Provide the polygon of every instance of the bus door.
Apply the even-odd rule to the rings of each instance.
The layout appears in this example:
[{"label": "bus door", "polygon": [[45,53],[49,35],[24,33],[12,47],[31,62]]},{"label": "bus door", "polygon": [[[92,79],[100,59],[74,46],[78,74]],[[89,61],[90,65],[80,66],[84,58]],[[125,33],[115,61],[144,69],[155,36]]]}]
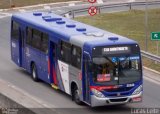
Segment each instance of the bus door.
[{"label": "bus door", "polygon": [[20,55],[20,66],[24,68],[25,68],[25,59],[26,61],[25,52],[25,42],[24,44],[25,40],[24,42],[25,38],[25,28],[22,26],[20,26],[19,31],[19,36],[20,34],[19,38],[20,42],[19,40],[20,46],[19,44],[20,48],[19,47]]},{"label": "bus door", "polygon": [[84,81],[83,87],[84,91],[84,100],[88,103],[90,103],[90,83],[89,70],[89,64],[90,58],[89,54],[84,53],[83,59],[84,57],[83,61],[83,65],[84,71],[83,70],[84,77],[83,75]]},{"label": "bus door", "polygon": [[48,69],[49,55],[49,35],[45,33],[41,33],[41,50],[43,51],[40,52],[41,58],[40,56],[41,72],[40,70],[41,74],[39,75],[41,75],[41,79],[48,83],[50,83],[50,79]]},{"label": "bus door", "polygon": [[53,42],[50,42],[50,69],[51,67],[50,71],[52,78],[52,83],[53,81],[54,85],[57,85],[57,81],[56,72],[56,67],[57,57],[56,59],[57,55],[56,57],[57,53],[57,44]]},{"label": "bus door", "polygon": [[21,66],[21,52],[20,54],[21,48],[21,42],[20,38],[21,40],[20,31],[20,24],[17,22],[13,20],[12,21],[11,36],[11,52],[12,60],[19,66]]}]

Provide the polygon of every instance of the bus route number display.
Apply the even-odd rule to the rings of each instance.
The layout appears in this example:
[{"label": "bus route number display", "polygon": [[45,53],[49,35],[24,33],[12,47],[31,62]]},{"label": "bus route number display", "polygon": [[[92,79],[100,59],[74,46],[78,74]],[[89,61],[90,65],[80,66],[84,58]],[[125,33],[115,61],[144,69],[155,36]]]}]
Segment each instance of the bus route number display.
[{"label": "bus route number display", "polygon": [[103,48],[102,51],[103,54],[111,54],[122,53],[126,53],[130,52],[130,48],[125,46],[126,47],[115,47]]}]

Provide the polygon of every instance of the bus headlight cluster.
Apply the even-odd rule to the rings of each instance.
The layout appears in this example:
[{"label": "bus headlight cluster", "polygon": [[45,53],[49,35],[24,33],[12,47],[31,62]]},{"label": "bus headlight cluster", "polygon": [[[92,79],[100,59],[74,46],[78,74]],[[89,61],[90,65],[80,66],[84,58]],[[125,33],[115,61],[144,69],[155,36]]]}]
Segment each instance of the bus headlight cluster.
[{"label": "bus headlight cluster", "polygon": [[99,91],[93,88],[91,90],[93,94],[97,97],[104,98],[105,96]]},{"label": "bus headlight cluster", "polygon": [[131,94],[134,95],[139,94],[142,90],[142,85],[141,85]]}]

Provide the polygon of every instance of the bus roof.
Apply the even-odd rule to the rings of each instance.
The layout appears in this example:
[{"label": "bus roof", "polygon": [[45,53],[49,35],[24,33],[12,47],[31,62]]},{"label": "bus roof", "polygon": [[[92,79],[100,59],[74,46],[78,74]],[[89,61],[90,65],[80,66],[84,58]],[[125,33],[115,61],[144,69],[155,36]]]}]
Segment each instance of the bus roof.
[{"label": "bus roof", "polygon": [[13,15],[12,18],[12,19],[16,20],[25,25],[26,24],[27,25],[43,31],[46,32],[47,32],[53,36],[53,39],[50,40],[54,40],[54,38],[60,38],[65,41],[67,41],[75,45],[79,46],[83,48],[84,46],[87,48],[92,48],[98,46],[114,45],[123,44],[136,44],[138,43],[134,41],[125,37],[109,32],[103,30],[86,24],[79,22],[57,15],[53,13],[47,12],[37,13],[39,12],[33,13],[29,12],[31,13],[18,13]]}]

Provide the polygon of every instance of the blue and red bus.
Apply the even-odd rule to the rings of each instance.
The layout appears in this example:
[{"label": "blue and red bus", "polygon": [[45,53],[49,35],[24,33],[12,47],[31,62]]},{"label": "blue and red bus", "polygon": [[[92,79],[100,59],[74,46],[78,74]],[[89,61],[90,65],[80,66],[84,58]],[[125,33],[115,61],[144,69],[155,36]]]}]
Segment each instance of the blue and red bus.
[{"label": "blue and red bus", "polygon": [[54,14],[50,12],[37,12],[31,13],[24,13],[14,14],[11,19],[11,55],[12,61],[25,70],[30,73],[34,81],[42,80],[47,83],[51,85],[53,88],[61,90],[70,95],[77,104],[81,104],[83,102],[91,106],[92,107],[110,105],[116,105],[137,102],[141,102],[142,100],[143,87],[142,70],[142,66],[140,48],[137,42],[122,36],[105,31],[95,27],[91,26]]}]

